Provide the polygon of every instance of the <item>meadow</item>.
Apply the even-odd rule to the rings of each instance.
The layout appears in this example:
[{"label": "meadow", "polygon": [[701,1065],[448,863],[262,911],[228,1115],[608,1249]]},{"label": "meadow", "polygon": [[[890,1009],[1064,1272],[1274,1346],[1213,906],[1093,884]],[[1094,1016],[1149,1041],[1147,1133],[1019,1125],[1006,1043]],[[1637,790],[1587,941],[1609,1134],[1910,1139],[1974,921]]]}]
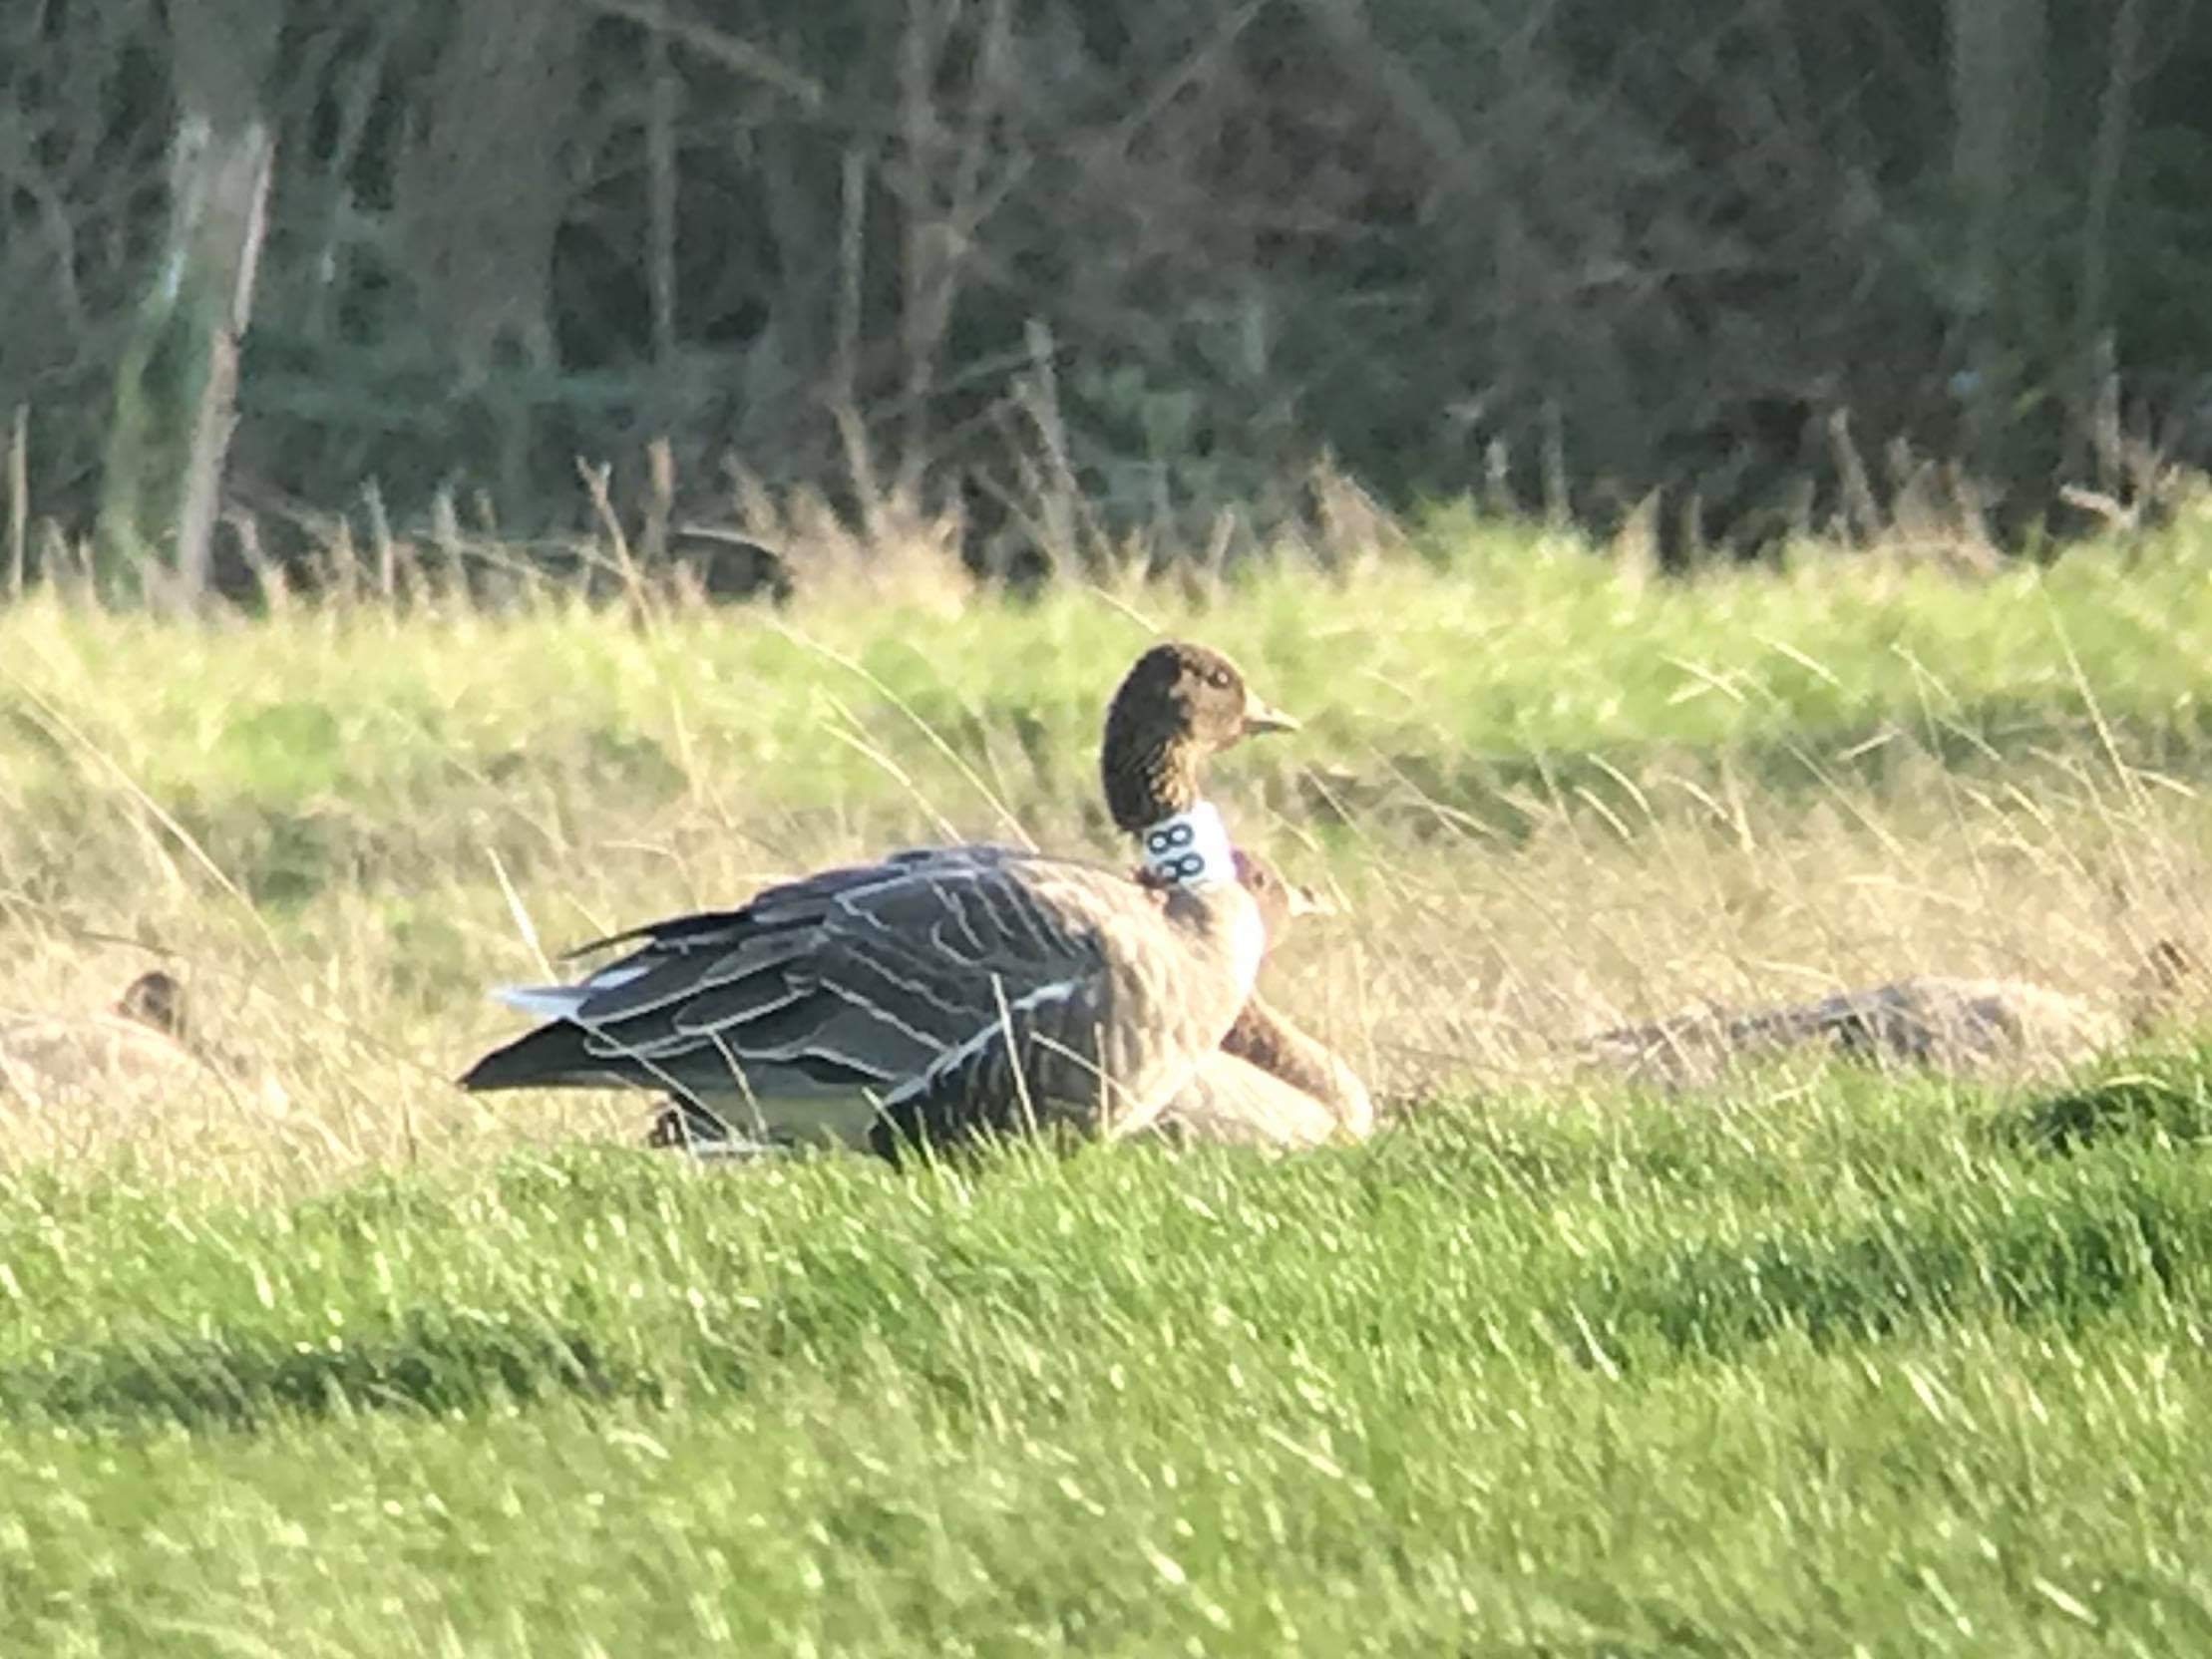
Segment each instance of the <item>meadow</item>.
[{"label": "meadow", "polygon": [[[2211,1056],[2188,1013],[2091,1065],[1959,1078],[1889,1075],[1799,1056],[1670,1096],[1572,1063],[1579,1037],[1684,1006],[1799,996],[1912,971],[2009,974],[2109,995],[2155,937],[2206,940],[2212,518],[2196,506],[2156,533],[1969,575],[1898,544],[1663,582],[1564,537],[1442,512],[1384,551],[1001,598],[937,578],[805,592],[788,607],[709,606],[666,591],[273,603],[264,614],[184,625],[39,594],[0,613],[0,909],[7,1012],[97,1007],[156,962],[186,982],[221,1067],[44,1097],[0,1092],[0,1655],[1161,1654],[2161,1654],[2211,1649]],[[624,922],[733,897],[778,874],[920,838],[983,835],[1110,853],[1092,760],[1103,695],[1156,630],[1219,644],[1306,728],[1224,756],[1215,793],[1241,830],[1341,906],[1284,943],[1268,989],[1353,1058],[1394,1111],[1372,1143],[1286,1159],[1129,1146],[902,1172],[839,1157],[701,1169],[641,1148],[642,1098],[460,1095],[449,1078],[517,1023],[483,992]]]}]

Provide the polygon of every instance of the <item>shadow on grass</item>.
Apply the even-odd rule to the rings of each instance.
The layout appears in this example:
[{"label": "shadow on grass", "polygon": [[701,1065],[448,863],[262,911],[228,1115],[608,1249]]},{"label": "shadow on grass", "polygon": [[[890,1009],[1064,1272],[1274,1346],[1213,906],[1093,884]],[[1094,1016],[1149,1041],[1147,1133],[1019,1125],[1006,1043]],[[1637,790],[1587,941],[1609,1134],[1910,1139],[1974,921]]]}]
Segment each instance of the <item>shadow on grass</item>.
[{"label": "shadow on grass", "polygon": [[643,1371],[608,1360],[589,1336],[573,1331],[527,1329],[439,1313],[407,1314],[391,1329],[314,1345],[266,1333],[153,1334],[140,1342],[123,1338],[54,1355],[45,1363],[0,1367],[0,1416],[99,1427],[161,1422],[192,1429],[253,1429],[283,1417],[329,1417],[373,1410],[439,1414],[561,1396],[660,1399],[659,1383]]},{"label": "shadow on grass", "polygon": [[2191,1053],[2147,1058],[2032,1103],[1991,1126],[1998,1142],[2030,1151],[2067,1154],[2092,1146],[2134,1139],[2151,1145],[2188,1146],[2212,1140],[2212,1048]]},{"label": "shadow on grass", "polygon": [[2046,1172],[2063,1178],[1984,1180],[1925,1193],[1839,1226],[1816,1220],[1781,1224],[1737,1241],[1656,1249],[1605,1271],[1574,1300],[1575,1317],[1552,1316],[1566,1346],[1593,1361],[1591,1331],[1612,1332],[1629,1354],[1655,1344],[1664,1353],[1725,1357],[1793,1332],[1820,1346],[1888,1337],[1912,1328],[1992,1321],[2072,1329],[2118,1309],[2199,1294],[2212,1241],[2212,1216],[2189,1172],[2118,1162]]}]

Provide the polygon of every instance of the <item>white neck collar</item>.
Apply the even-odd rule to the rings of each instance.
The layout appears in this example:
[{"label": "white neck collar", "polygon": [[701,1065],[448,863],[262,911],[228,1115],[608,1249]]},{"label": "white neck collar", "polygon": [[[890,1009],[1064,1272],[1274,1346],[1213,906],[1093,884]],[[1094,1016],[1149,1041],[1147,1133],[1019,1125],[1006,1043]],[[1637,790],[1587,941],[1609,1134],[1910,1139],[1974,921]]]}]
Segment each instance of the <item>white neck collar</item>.
[{"label": "white neck collar", "polygon": [[1145,828],[1139,834],[1145,870],[1167,884],[1194,887],[1237,881],[1233,844],[1220,814],[1212,804],[1202,800],[1185,812],[1160,820]]}]

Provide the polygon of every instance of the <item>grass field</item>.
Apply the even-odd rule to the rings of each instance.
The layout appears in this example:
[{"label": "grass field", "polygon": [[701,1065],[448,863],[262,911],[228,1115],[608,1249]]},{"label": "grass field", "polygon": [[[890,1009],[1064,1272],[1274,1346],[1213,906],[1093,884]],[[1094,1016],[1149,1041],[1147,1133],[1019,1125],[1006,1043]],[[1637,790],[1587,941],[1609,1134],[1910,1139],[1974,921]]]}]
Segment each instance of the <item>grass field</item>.
[{"label": "grass field", "polygon": [[[0,1655],[1262,1654],[2172,1654],[2212,1650],[2211,1063],[2188,1019],[2079,1073],[1905,1079],[1789,1061],[1672,1098],[1562,1066],[1577,1036],[1701,1000],[1791,996],[1914,970],[2009,973],[2109,993],[2152,937],[2206,938],[2212,521],[1975,581],[1880,553],[1667,585],[1627,580],[1574,545],[1445,518],[1347,579],[1282,566],[1207,592],[1063,588],[1021,605],[924,590],[866,606],[818,596],[792,610],[329,605],[192,629],[36,601],[0,614],[0,896],[9,1010],[94,1009],[155,960],[188,980],[225,1070],[0,1096]],[[641,1150],[635,1098],[463,1098],[444,1081],[516,1022],[481,995],[566,943],[827,860],[920,837],[982,834],[1109,851],[1090,770],[1100,699],[1155,626],[1220,643],[1308,728],[1225,757],[1216,791],[1240,828],[1346,905],[1286,944],[1269,989],[1352,1055],[1406,1120],[1368,1146],[1283,1161],[1127,1147],[905,1174],[838,1158],[699,1171]]]}]

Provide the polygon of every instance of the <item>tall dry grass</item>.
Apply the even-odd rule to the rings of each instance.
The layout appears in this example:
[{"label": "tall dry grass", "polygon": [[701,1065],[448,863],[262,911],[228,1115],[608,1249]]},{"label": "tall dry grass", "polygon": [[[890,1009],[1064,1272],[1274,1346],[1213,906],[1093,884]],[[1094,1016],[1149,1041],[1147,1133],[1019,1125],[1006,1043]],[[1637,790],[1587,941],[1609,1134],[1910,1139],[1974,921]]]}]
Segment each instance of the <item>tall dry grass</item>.
[{"label": "tall dry grass", "polygon": [[[1218,765],[1218,791],[1242,830],[1344,906],[1284,942],[1265,981],[1275,999],[1347,1052],[1387,1099],[1435,1111],[1476,1111],[1494,1090],[1544,1091],[1564,1110],[1604,1110],[1607,1085],[1561,1067],[1580,1037],[1682,1007],[1794,998],[1916,971],[2021,976],[2095,997],[2117,996],[2153,938],[2206,939],[2206,815],[2193,667],[2212,638],[2201,527],[2188,521],[2127,571],[2110,558],[1984,578],[1869,557],[1642,587],[1572,543],[1446,522],[1349,580],[1295,558],[1208,586],[1055,587],[1021,604],[938,583],[865,596],[829,577],[785,609],[714,607],[684,590],[635,584],[611,605],[518,587],[497,609],[438,595],[277,605],[263,618],[184,626],[39,599],[0,618],[0,923],[10,1015],[92,1017],[146,964],[174,966],[226,1065],[53,1079],[0,1095],[0,1161],[12,1168],[130,1169],[248,1190],[317,1186],[374,1168],[468,1165],[518,1147],[637,1139],[645,1103],[629,1096],[464,1097],[447,1080],[516,1024],[482,988],[546,973],[560,947],[669,911],[730,901],[773,877],[915,840],[982,834],[1117,857],[1090,793],[1097,712],[1122,663],[1157,629],[1215,639],[1310,725],[1300,737],[1247,746]],[[1765,1100],[1799,1081],[1785,1069],[1728,1085]]]}]

